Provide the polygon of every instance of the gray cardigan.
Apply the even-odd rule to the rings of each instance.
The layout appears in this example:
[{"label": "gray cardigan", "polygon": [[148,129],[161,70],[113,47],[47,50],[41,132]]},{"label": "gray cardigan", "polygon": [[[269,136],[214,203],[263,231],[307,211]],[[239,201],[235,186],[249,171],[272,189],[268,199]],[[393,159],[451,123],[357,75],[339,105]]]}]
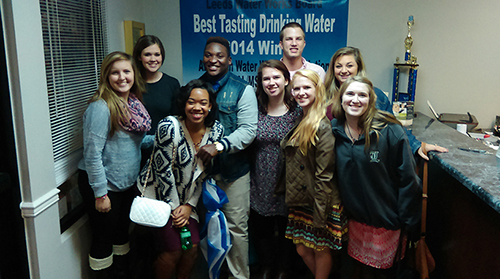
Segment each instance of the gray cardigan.
[{"label": "gray cardigan", "polygon": [[99,100],[89,104],[89,105],[83,116],[83,138],[84,144],[83,158],[79,163],[78,168],[87,171],[90,184],[94,192],[95,197],[99,197],[104,195],[109,191],[119,192],[126,190],[135,184],[140,168],[141,153],[140,146],[144,133],[132,133],[121,129],[115,132],[113,137],[109,138],[109,133],[111,125],[110,120],[110,113],[107,104],[104,100]]}]

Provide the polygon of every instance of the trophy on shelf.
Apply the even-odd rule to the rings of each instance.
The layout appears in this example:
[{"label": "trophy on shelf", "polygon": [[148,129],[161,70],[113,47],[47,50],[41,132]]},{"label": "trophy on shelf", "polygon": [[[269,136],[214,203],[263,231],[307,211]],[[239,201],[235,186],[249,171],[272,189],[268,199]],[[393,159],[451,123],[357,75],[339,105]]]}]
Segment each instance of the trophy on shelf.
[{"label": "trophy on shelf", "polygon": [[408,21],[407,20],[408,30],[408,34],[404,41],[406,51],[405,55],[405,59],[406,63],[411,63],[412,58],[411,53],[411,48],[413,44],[413,39],[411,36],[410,30],[414,24],[414,20],[412,15],[410,15]]},{"label": "trophy on shelf", "polygon": [[[410,15],[407,22],[408,30],[408,34],[404,40],[405,52],[405,62],[403,63],[399,62],[399,57],[396,58],[396,62],[394,65],[393,92],[393,113],[403,124],[411,129],[414,111],[413,112],[414,107],[417,73],[417,69],[418,65],[416,56],[411,54],[411,49],[413,45],[413,39],[410,32],[415,23],[413,16]],[[399,92],[399,77],[401,68],[408,69],[408,81],[407,92]]]}]

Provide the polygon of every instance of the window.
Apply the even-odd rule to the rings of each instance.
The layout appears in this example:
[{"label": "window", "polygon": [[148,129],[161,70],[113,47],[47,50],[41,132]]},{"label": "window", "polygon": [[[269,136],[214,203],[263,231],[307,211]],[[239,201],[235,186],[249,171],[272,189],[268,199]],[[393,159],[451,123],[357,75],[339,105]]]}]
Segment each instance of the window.
[{"label": "window", "polygon": [[83,215],[83,207],[76,180],[77,165],[82,157],[83,143],[82,116],[87,106],[87,102],[98,87],[100,67],[103,59],[107,52],[107,43],[104,17],[105,13],[104,0],[40,0],[40,5],[45,58],[49,107],[56,182],[60,192],[59,208],[61,233],[67,229]]},{"label": "window", "polygon": [[101,63],[107,52],[107,43],[104,17],[105,11],[103,0],[40,0],[45,58],[52,139],[57,186],[61,185],[72,175],[76,172],[78,163],[82,156],[83,139],[82,134],[82,116],[87,106],[87,101],[97,88]]}]

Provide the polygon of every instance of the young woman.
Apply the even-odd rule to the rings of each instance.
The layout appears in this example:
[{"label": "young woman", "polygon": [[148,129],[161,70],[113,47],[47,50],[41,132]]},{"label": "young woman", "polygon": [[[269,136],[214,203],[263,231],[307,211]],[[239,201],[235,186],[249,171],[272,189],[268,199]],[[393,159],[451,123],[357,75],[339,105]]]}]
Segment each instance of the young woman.
[{"label": "young woman", "polygon": [[[178,100],[178,105],[181,109],[179,117],[167,117],[160,121],[156,134],[151,164],[147,163],[143,169],[139,178],[138,185],[144,185],[149,167],[151,168],[149,174],[147,187],[155,187],[156,198],[171,204],[172,214],[166,226],[157,230],[160,252],[155,264],[156,278],[171,278],[176,272],[176,278],[183,279],[188,279],[197,255],[197,247],[200,240],[196,208],[202,189],[202,182],[205,177],[203,162],[196,157],[196,153],[201,146],[215,143],[223,137],[223,126],[215,120],[217,107],[212,86],[200,80],[194,80],[181,88]],[[181,249],[180,230],[184,226],[188,227],[191,232],[193,248],[184,251]]]},{"label": "young woman", "polygon": [[284,162],[280,146],[280,142],[293,126],[301,111],[292,97],[288,86],[290,81],[289,71],[280,60],[269,60],[262,63],[258,69],[258,84],[256,93],[259,105],[257,132],[252,147],[253,161],[251,165],[250,203],[251,207],[250,220],[250,228],[253,234],[260,267],[261,278],[275,278],[273,272],[276,271],[277,275],[288,272],[291,267],[290,261],[293,250],[293,244],[285,238],[285,231],[287,220],[287,209],[284,194],[276,195],[275,190],[279,177],[283,170]]},{"label": "young woman", "polygon": [[79,164],[79,186],[90,221],[92,233],[92,241],[89,258],[90,267],[101,274],[106,273],[108,268],[113,264],[115,273],[113,278],[121,278],[127,275],[126,269],[127,265],[125,256],[129,251],[129,212],[134,193],[133,187],[140,169],[140,162],[141,156],[140,145],[145,132],[150,129],[151,120],[146,110],[140,101],[144,88],[131,56],[121,52],[113,52],[105,57],[102,64],[98,89],[91,99],[88,107],[83,116],[83,136],[84,144],[83,159]]},{"label": "young woman", "polygon": [[343,83],[338,94],[335,95],[332,110],[337,119],[332,119],[332,127],[335,138],[337,178],[342,200],[349,223],[349,233],[348,254],[356,260],[355,271],[352,278],[392,278],[395,274],[389,269],[395,261],[395,256],[399,246],[403,247],[406,240],[401,231],[407,228],[412,228],[419,223],[422,192],[420,181],[415,171],[416,165],[404,129],[393,115],[375,108],[375,95],[372,84],[366,77],[354,76]]},{"label": "young woman", "polygon": [[336,250],[341,249],[341,242],[344,229],[344,223],[342,219],[342,210],[338,189],[332,180],[335,169],[334,164],[334,146],[335,140],[332,134],[330,122],[325,115],[326,107],[326,99],[324,86],[318,74],[310,70],[299,70],[294,76],[292,83],[292,95],[303,111],[303,116],[295,126],[286,136],[281,144],[284,151],[286,163],[286,202],[289,207],[288,224],[286,230],[286,237],[292,239],[298,253],[317,279],[322,278],[328,278],[332,265],[331,249]]},{"label": "young woman", "polygon": [[[345,47],[336,51],[336,53],[331,57],[330,66],[326,74],[325,81],[325,86],[327,90],[328,99],[330,104],[342,84],[349,78],[357,75],[362,76],[366,76],[365,65],[359,49],[354,47]],[[428,160],[427,154],[429,151],[448,152],[448,149],[435,145],[422,143],[415,138],[410,131],[407,130],[406,132],[410,142],[413,154],[418,153],[420,157]],[[387,112],[392,113],[392,108],[391,103],[383,91],[375,87],[373,87],[376,97],[376,108]],[[328,106],[327,115],[331,121],[334,117],[331,112],[331,106]]]},{"label": "young woman", "polygon": [[140,74],[146,83],[146,92],[143,97],[144,104],[152,119],[152,128],[148,134],[143,145],[143,157],[142,164],[144,164],[151,154],[155,131],[160,120],[167,116],[176,113],[176,101],[180,85],[177,79],[159,71],[165,58],[165,51],[162,43],[158,37],[151,35],[144,35],[138,39],[133,51],[133,57],[140,71]]}]

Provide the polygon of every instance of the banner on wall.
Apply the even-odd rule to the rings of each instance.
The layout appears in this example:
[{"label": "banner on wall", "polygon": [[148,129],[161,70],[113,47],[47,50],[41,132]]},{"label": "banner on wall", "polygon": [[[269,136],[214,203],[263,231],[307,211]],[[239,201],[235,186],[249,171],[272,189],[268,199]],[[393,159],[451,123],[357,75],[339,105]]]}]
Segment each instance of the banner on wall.
[{"label": "banner on wall", "polygon": [[326,72],[331,57],[337,49],[346,46],[348,18],[348,0],[195,0],[185,1],[180,1],[183,72],[184,84],[193,79],[199,78],[205,71],[202,61],[205,42],[210,36],[221,36],[229,40],[231,48],[232,64],[228,69],[254,86],[258,67],[262,61],[270,59],[280,59],[283,53],[279,45],[279,36],[282,26],[292,21],[298,22],[304,28],[306,44],[303,54],[304,58],[311,62],[322,66]]}]

